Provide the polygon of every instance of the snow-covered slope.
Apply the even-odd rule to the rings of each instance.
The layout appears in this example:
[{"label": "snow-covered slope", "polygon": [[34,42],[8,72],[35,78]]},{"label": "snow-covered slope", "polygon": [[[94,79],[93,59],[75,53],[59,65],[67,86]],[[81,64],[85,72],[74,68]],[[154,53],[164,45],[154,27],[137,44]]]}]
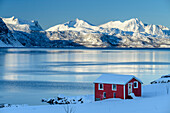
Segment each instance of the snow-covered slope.
[{"label": "snow-covered slope", "polygon": [[161,35],[163,36],[164,34],[162,30],[170,30],[166,27],[161,25],[154,25],[150,24],[152,25],[145,24],[141,21],[136,18],[135,18],[128,20],[124,22],[116,21],[112,21],[102,25],[100,25],[100,27],[107,28],[117,28],[124,31],[138,32],[143,33],[147,33],[152,35],[156,35],[160,36]]},{"label": "snow-covered slope", "polygon": [[65,22],[67,23],[57,25],[46,30],[49,38],[51,39],[49,40],[61,40],[63,39],[68,40],[72,40],[72,41],[83,45],[87,47],[138,47],[169,47],[170,43],[170,32],[168,28],[164,26],[160,25],[145,24],[137,18],[134,18],[123,22],[117,21],[111,21],[105,24],[104,24],[97,26],[90,24],[89,22],[77,19],[73,21]]},{"label": "snow-covered slope", "polygon": [[115,31],[116,28],[118,30],[116,31],[133,32],[137,32],[147,34],[160,36],[164,36],[166,34],[162,31],[165,30],[170,30],[166,27],[161,25],[154,25],[144,24],[143,22],[136,18],[134,18],[123,22],[117,21],[111,21],[107,23],[97,26],[93,25],[86,21],[77,19],[73,21],[65,22],[67,23],[57,25],[46,30],[47,31],[76,31],[88,33],[97,33],[114,34],[111,32]]},{"label": "snow-covered slope", "polygon": [[169,75],[165,75],[161,76],[162,77],[158,79],[151,82],[151,84],[157,84],[166,83],[170,83],[170,73]]},{"label": "snow-covered slope", "polygon": [[[38,23],[37,21],[29,21],[23,20],[13,17],[10,18],[2,18],[2,21],[5,25],[8,30],[11,34],[12,35],[8,37],[6,36],[7,39],[10,40],[8,39],[18,40],[19,43],[24,47],[24,46],[27,47],[50,47],[49,41],[50,42],[49,38],[44,34],[46,34]],[[21,47],[19,46],[14,46],[17,47]],[[2,46],[5,47],[5,45]],[[13,47],[12,45],[11,47]]]},{"label": "snow-covered slope", "polygon": [[12,32],[8,29],[6,25],[0,17],[0,47],[23,47],[21,43],[13,36]]},{"label": "snow-covered slope", "polygon": [[77,18],[76,20],[70,21],[63,24],[60,24],[50,28],[45,31],[65,31],[70,30],[75,31],[88,32],[92,32],[96,30],[97,29],[99,28],[95,26],[86,21],[82,20],[81,20]]},{"label": "snow-covered slope", "polygon": [[143,86],[142,91],[142,97],[137,97],[134,99],[127,99],[125,100],[113,98],[111,99],[106,99],[102,101],[94,101],[94,98],[88,98],[93,100],[84,103],[82,104],[70,104],[64,105],[66,104],[56,105],[47,105],[31,106],[17,105],[9,106],[2,108],[0,108],[0,112],[3,113],[49,113],[47,112],[54,113],[101,113],[131,113],[135,112],[140,113],[169,113],[170,109],[169,105],[170,103],[170,95],[169,88],[170,90],[170,85],[169,83],[167,84],[157,84],[147,85]]},{"label": "snow-covered slope", "polygon": [[117,32],[116,34],[118,34],[122,35],[121,32],[127,32],[125,33],[132,32],[137,32],[145,34],[154,35],[158,36],[165,37],[165,36],[170,34],[169,31],[170,30],[166,27],[161,25],[145,24],[143,22],[136,18],[134,18],[123,22],[117,21],[111,21],[107,23],[97,26],[93,25],[86,21],[77,19],[73,21],[65,22],[67,23],[57,25],[46,30],[47,31],[74,31],[88,33],[99,33],[111,35],[115,34],[115,32],[115,31]]},{"label": "snow-covered slope", "polygon": [[100,25],[100,27],[107,28],[117,28],[124,31],[140,32],[144,32],[145,30],[144,29],[144,25],[141,21],[136,18],[135,18],[128,20],[124,22],[116,21],[112,21],[102,25]]},{"label": "snow-covered slope", "polygon": [[[3,22],[10,33],[12,35],[4,35],[4,38],[11,40],[11,39],[18,40],[23,46],[28,47],[150,47],[170,47],[170,31],[167,27],[160,25],[144,24],[143,22],[136,18],[131,19],[123,22],[117,21],[112,21],[105,24],[99,25],[98,26],[91,24],[88,22],[83,20],[77,19],[67,22],[63,24],[60,24],[50,28],[45,31],[40,26],[37,21],[29,21],[23,20],[13,17],[9,18],[2,18],[1,22]],[[5,41],[5,43],[1,39],[0,46],[5,47],[7,46]],[[5,29],[3,29],[2,32],[5,32]]]},{"label": "snow-covered slope", "polygon": [[23,20],[16,18],[14,16],[10,18],[2,18],[2,19],[5,23],[9,29],[13,31],[13,30],[18,31],[28,32],[35,31],[39,31],[43,30],[39,24],[38,25],[38,21],[29,21]]}]

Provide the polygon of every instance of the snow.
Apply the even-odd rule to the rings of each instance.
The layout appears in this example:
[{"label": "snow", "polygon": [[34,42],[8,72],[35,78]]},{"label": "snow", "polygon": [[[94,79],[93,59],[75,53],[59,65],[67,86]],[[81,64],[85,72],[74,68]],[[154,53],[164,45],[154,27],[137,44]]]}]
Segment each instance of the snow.
[{"label": "snow", "polygon": [[144,25],[141,21],[136,18],[132,18],[132,19],[126,21],[122,23],[123,22],[117,21],[112,21],[102,25],[100,25],[100,27],[107,28],[117,28],[124,31],[140,32],[144,32]]},{"label": "snow", "polygon": [[132,99],[128,99],[124,100],[120,99],[108,99],[101,101],[92,101],[88,103],[80,104],[60,105],[50,105],[30,106],[24,106],[12,107],[0,108],[0,113],[50,113],[66,113],[65,110],[65,109],[70,108],[76,113],[109,113],[113,112],[118,113],[135,113],[133,112],[142,113],[170,113],[170,106],[169,108],[170,102],[170,93],[167,93],[167,85],[170,89],[170,84],[166,83],[168,84],[155,84],[147,85],[143,87],[143,92],[142,97],[140,97]]},{"label": "snow", "polygon": [[164,35],[163,30],[170,30],[166,27],[161,25],[154,25],[144,24],[143,22],[136,18],[132,18],[132,19],[123,22],[117,21],[111,21],[107,23],[97,26],[93,25],[88,22],[84,20],[77,19],[72,21],[66,22],[67,23],[57,25],[46,30],[47,31],[79,31],[89,33],[102,33],[113,34],[112,32],[116,29],[118,29],[122,31],[126,31],[135,32],[145,33],[153,35],[159,35],[157,36]]},{"label": "snow", "polygon": [[42,29],[40,25],[39,26],[38,22],[33,20],[33,21],[22,20],[14,17],[14,16],[10,18],[2,18],[2,19],[10,30],[13,31],[13,30],[18,31],[30,32],[31,30],[34,31],[41,31]]},{"label": "snow", "polygon": [[151,82],[151,84],[155,84],[166,83],[170,83],[170,75],[163,75],[162,77],[158,79]]},{"label": "snow", "polygon": [[118,45],[118,47],[142,47],[151,48],[160,47],[164,48],[165,47],[169,47],[170,43],[170,32],[168,28],[164,26],[161,25],[145,24],[143,22],[136,18],[132,18],[132,19],[124,21],[125,22],[117,21],[111,21],[107,23],[100,25],[97,26],[93,25],[86,21],[78,19],[61,24],[57,25],[46,30],[50,35],[47,36],[52,40],[62,40],[63,38],[67,40],[72,40],[72,41],[80,44],[86,47],[110,47]]},{"label": "snow", "polygon": [[[136,48],[140,47],[141,48],[160,48],[168,48],[170,44],[170,31],[167,27],[160,25],[145,24],[137,18],[133,18],[129,20],[123,21],[125,22],[117,21],[111,21],[107,23],[100,25],[97,26],[90,23],[84,20],[77,19],[61,24],[54,26],[44,31],[38,23],[37,21],[29,21],[23,20],[13,17],[9,18],[1,18],[5,24],[4,26],[7,26],[7,29],[3,29],[4,31],[8,29],[12,33],[9,37],[4,35],[5,40],[1,41],[6,44],[6,40],[10,39],[16,39],[9,43],[11,43],[15,42],[15,40],[19,42],[21,46],[22,45],[26,47],[103,47],[101,48],[110,47],[121,47],[130,48],[128,47]],[[1,42],[1,47],[5,47],[10,45],[5,45]],[[15,47],[20,47],[16,45]],[[13,45],[9,46],[13,47]]]},{"label": "snow", "polygon": [[86,21],[82,20],[81,20],[77,18],[76,20],[70,21],[63,24],[60,24],[50,28],[45,31],[63,31],[67,30],[80,31],[88,32],[92,31],[99,28],[97,28],[97,27],[93,25]]},{"label": "snow", "polygon": [[134,99],[139,97],[136,97],[134,93],[130,93],[129,95]]},{"label": "snow", "polygon": [[77,96],[70,96],[58,95],[57,97],[45,99],[44,97],[42,100],[42,102],[50,104],[77,104],[84,103],[88,103],[93,101],[94,97],[93,95],[89,95]]},{"label": "snow", "polygon": [[132,75],[126,75],[112,74],[103,74],[95,80],[94,83],[101,83],[116,84],[120,84],[124,85],[128,83],[131,79],[135,78],[136,79],[140,82],[142,83],[143,82],[134,76]]},{"label": "snow", "polygon": [[12,33],[8,28],[2,19],[1,17],[0,20],[0,47],[23,47],[21,43],[14,37]]},{"label": "snow", "polygon": [[28,24],[33,26],[34,24],[31,22],[24,20],[19,19],[14,17],[13,15],[11,18],[3,18],[3,20],[5,23],[12,24]]}]

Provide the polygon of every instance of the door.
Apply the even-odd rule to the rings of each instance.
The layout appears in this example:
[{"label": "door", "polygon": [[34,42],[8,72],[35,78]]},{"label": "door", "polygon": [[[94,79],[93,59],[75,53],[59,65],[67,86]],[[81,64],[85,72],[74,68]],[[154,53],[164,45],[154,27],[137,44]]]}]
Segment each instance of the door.
[{"label": "door", "polygon": [[113,96],[113,98],[116,98],[116,93],[114,91]]},{"label": "door", "polygon": [[106,92],[103,92],[103,97],[105,100],[106,96]]},{"label": "door", "polygon": [[129,83],[128,86],[128,94],[132,93],[132,83]]}]

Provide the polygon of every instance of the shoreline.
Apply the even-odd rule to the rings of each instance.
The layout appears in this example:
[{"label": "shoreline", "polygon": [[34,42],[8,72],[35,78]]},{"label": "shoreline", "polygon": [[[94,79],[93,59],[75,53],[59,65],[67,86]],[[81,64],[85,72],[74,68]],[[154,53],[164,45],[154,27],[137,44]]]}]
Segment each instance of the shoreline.
[{"label": "shoreline", "polygon": [[112,47],[104,48],[95,48],[81,47],[0,47],[0,49],[73,49],[77,50],[75,49],[80,50],[78,49],[87,50],[170,50],[170,48],[115,48],[117,47],[113,48]]},{"label": "shoreline", "polygon": [[[41,105],[29,106],[7,107],[0,109],[0,112],[3,113],[49,113],[47,112],[54,113],[65,113],[65,110],[63,110],[67,107],[74,109],[76,113],[95,113],[93,112],[102,113],[109,113],[113,111],[116,112],[123,113],[128,112],[126,113],[131,113],[132,111],[136,111],[139,113],[169,113],[170,109],[168,106],[170,102],[170,93],[168,93],[166,92],[166,88],[167,86],[170,87],[170,84],[168,83],[166,84],[153,84],[147,85],[143,87],[143,95],[144,96],[133,99],[124,99],[126,100],[120,99],[108,99],[101,101],[93,101],[81,104],[76,103],[78,104],[60,105]],[[133,106],[131,107],[128,106]]]}]

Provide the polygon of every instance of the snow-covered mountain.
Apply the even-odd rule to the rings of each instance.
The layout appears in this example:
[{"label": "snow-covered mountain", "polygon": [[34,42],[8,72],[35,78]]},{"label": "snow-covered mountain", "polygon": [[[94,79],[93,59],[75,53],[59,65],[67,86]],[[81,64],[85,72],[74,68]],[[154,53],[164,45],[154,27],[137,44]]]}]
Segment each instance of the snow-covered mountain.
[{"label": "snow-covered mountain", "polygon": [[18,31],[28,32],[35,31],[42,31],[43,30],[39,24],[38,25],[38,21],[29,21],[23,20],[16,18],[14,16],[10,18],[2,18],[2,19],[10,30],[13,31],[13,30]]},{"label": "snow-covered mountain", "polygon": [[161,25],[144,24],[143,22],[136,18],[134,18],[123,22],[117,21],[111,21],[107,23],[97,26],[90,24],[89,22],[77,19],[72,21],[66,22],[67,23],[57,25],[46,30],[47,31],[75,31],[89,33],[102,33],[111,35],[115,33],[115,30],[119,32],[123,31],[126,32],[137,32],[147,34],[160,36],[164,36],[165,35],[164,30],[170,30],[166,27]]},{"label": "snow-covered mountain", "polygon": [[[1,18],[1,22],[5,24],[2,26],[6,26],[6,30],[7,28],[9,32],[8,34],[8,38],[6,35],[5,38],[10,39],[17,40],[20,44],[21,46],[16,46],[14,44],[10,46],[13,47],[19,47],[23,46],[22,47],[26,46],[24,47],[32,47],[39,46],[46,47],[46,43],[48,46],[49,39],[45,34],[43,30],[40,25],[39,25],[37,21],[29,21],[23,20],[13,17],[9,18]],[[10,33],[10,37],[9,35]]]},{"label": "snow-covered mountain", "polygon": [[68,31],[66,30],[74,31],[89,32],[95,32],[93,31],[100,29],[98,27],[93,25],[86,21],[82,20],[81,20],[77,18],[76,20],[70,21],[63,24],[60,24],[50,28],[45,31]]},{"label": "snow-covered mountain", "polygon": [[0,20],[0,47],[23,47],[23,45],[13,36],[12,32],[11,32],[3,21],[1,17]]},{"label": "snow-covered mountain", "polygon": [[46,30],[48,33],[48,37],[52,40],[72,40],[72,41],[83,45],[87,47],[111,47],[115,46],[120,47],[170,47],[170,32],[168,28],[164,26],[161,25],[145,24],[137,18],[134,18],[123,22],[117,21],[111,21],[107,23],[100,25],[96,26],[89,23],[89,22],[77,19],[72,21],[66,22],[67,23],[57,25]]},{"label": "snow-covered mountain", "polygon": [[[1,19],[1,23],[5,23],[3,25],[10,32],[5,35],[4,35],[0,37],[1,40],[4,44],[4,40],[2,41],[4,37],[8,39],[13,39],[17,41],[23,46],[28,47],[170,47],[170,31],[167,27],[160,25],[146,24],[136,18],[131,19],[123,22],[119,21],[111,21],[107,23],[100,25],[97,26],[83,20],[77,19],[67,22],[63,24],[56,25],[44,31],[38,23],[37,21],[27,21],[23,20],[13,17],[10,18],[3,18]],[[1,32],[5,32],[5,28],[1,28]],[[4,45],[0,43],[0,45]]]},{"label": "snow-covered mountain", "polygon": [[112,21],[102,25],[100,25],[100,27],[107,28],[117,28],[123,31],[139,32],[145,32],[144,24],[139,20],[137,18],[133,18],[133,19],[128,20],[124,22],[116,21]]}]

